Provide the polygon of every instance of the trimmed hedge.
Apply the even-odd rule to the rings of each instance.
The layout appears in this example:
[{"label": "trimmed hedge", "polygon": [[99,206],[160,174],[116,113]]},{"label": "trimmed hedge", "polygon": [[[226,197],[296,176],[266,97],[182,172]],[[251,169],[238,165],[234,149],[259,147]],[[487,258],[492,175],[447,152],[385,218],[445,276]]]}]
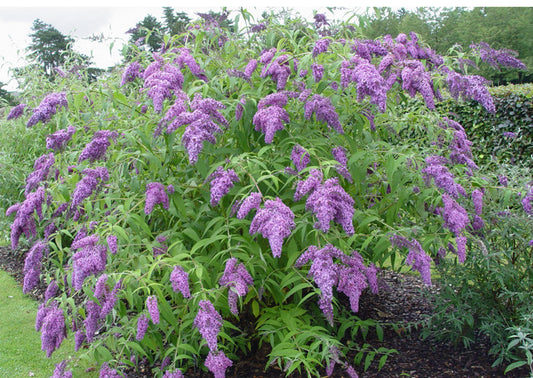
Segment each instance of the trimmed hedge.
[{"label": "trimmed hedge", "polygon": [[512,85],[490,88],[497,111],[494,115],[489,113],[478,103],[473,101],[465,102],[455,102],[450,99],[437,105],[441,113],[449,116],[464,126],[470,139],[473,143],[472,148],[477,162],[486,163],[491,161],[506,162],[513,164],[533,164],[533,84],[523,84],[521,85]]}]

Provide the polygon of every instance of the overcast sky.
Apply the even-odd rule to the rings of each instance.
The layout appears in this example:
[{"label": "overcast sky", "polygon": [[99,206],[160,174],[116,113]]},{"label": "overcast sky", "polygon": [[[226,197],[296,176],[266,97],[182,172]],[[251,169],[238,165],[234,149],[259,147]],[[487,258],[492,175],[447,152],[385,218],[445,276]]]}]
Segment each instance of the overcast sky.
[{"label": "overcast sky", "polygon": [[[93,0],[84,4],[89,6],[82,7],[73,5],[74,1],[59,0],[40,2],[25,0],[18,0],[15,7],[0,6],[0,82],[6,83],[5,89],[12,90],[16,89],[16,84],[9,76],[9,68],[25,65],[24,57],[26,48],[32,42],[29,36],[34,19],[38,18],[54,27],[64,34],[72,36],[76,41],[74,49],[93,58],[92,60],[97,67],[106,68],[120,62],[120,50],[122,45],[127,42],[129,35],[124,33],[149,14],[162,20],[164,6],[171,6],[177,11],[185,11],[193,19],[196,12],[206,12],[210,9],[219,10],[224,5],[231,9],[246,8],[259,17],[264,6],[296,8],[304,17],[312,17],[313,9],[328,14],[324,5],[325,1],[311,0],[299,1],[271,0],[267,2],[255,0],[242,1],[230,0],[223,1],[197,0],[190,2],[173,2],[157,0],[146,1],[134,0],[119,1],[113,0]],[[354,8],[364,12],[364,5],[397,7],[432,6],[527,6],[527,0],[509,0],[504,4],[499,0],[479,0],[458,2],[458,0],[440,0],[434,1],[414,0],[398,2],[390,0],[378,0],[371,3],[361,3],[345,0],[336,0],[326,5]],[[87,37],[102,34],[107,38],[104,42],[92,42]],[[195,4],[196,7],[179,7],[180,3]],[[110,51],[110,45],[114,41],[114,47]],[[146,7],[147,3],[153,7]]]}]

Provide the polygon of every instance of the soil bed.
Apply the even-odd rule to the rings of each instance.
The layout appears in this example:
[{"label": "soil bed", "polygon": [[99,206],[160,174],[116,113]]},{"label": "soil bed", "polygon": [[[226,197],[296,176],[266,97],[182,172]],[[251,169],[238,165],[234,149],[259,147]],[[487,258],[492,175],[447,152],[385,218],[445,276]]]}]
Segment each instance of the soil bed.
[{"label": "soil bed", "polygon": [[[362,372],[362,366],[354,366],[360,377],[417,377],[421,378],[432,377],[524,377],[528,375],[528,369],[516,369],[504,376],[504,367],[491,367],[493,359],[488,353],[490,346],[487,341],[479,340],[472,349],[466,350],[460,345],[420,339],[420,330],[416,327],[393,327],[386,324],[415,324],[421,322],[426,314],[430,314],[432,310],[431,304],[421,293],[426,287],[418,277],[389,271],[382,271],[380,275],[380,292],[376,295],[366,293],[361,297],[359,317],[363,319],[375,319],[384,325],[384,337],[382,343],[377,339],[374,332],[370,332],[366,340],[353,340],[359,343],[367,342],[374,348],[396,349],[399,353],[390,355],[384,367],[378,371],[378,356],[366,372]],[[235,362],[227,372],[226,377],[286,377],[276,365],[264,371],[268,357],[269,350],[264,347]],[[22,285],[23,279],[24,255],[21,251],[13,252],[10,248],[0,247],[0,268],[8,272]],[[139,366],[136,372],[129,373],[128,377],[133,378],[150,377],[150,366]],[[40,286],[29,294],[38,301],[42,301],[45,287]],[[201,370],[194,371],[189,370],[184,376],[189,377],[212,377]],[[336,368],[332,377],[348,377],[343,368]],[[349,361],[353,361],[353,356],[348,356]],[[428,290],[439,290],[434,286]],[[290,377],[300,377],[296,373]]]}]

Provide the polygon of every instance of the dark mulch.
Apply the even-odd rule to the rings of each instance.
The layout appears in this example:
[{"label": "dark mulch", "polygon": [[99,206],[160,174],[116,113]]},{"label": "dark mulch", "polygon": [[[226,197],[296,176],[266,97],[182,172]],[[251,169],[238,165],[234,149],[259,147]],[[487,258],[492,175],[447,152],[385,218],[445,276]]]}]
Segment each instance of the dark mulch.
[{"label": "dark mulch", "polygon": [[[525,369],[517,369],[504,376],[504,367],[491,367],[493,360],[488,353],[490,346],[487,342],[481,339],[469,351],[458,345],[421,339],[418,327],[393,327],[386,324],[415,324],[421,322],[425,314],[431,314],[432,305],[420,291],[428,289],[417,276],[406,275],[384,270],[381,274],[381,289],[378,295],[365,294],[361,297],[359,317],[363,319],[374,319],[384,323],[384,341],[379,341],[373,332],[369,333],[366,340],[355,340],[360,343],[367,342],[375,348],[383,347],[397,350],[399,354],[392,354],[383,368],[379,371],[377,359],[372,363],[366,372],[362,372],[362,366],[356,368],[360,377],[481,377],[527,377],[529,372]],[[264,372],[269,350],[264,346],[235,363],[227,372],[227,377],[257,377],[280,378],[285,376],[277,366],[272,366]],[[22,284],[23,278],[24,254],[20,251],[14,252],[9,248],[0,248],[0,268],[6,271]],[[150,377],[150,366],[139,366],[137,371],[128,376],[133,378]],[[45,287],[40,286],[29,294],[37,300],[42,300]],[[211,377],[200,370],[195,371],[186,372],[187,377]],[[336,368],[332,377],[348,377],[342,368]],[[435,286],[428,290],[439,290]],[[290,377],[299,377],[295,373]]]}]

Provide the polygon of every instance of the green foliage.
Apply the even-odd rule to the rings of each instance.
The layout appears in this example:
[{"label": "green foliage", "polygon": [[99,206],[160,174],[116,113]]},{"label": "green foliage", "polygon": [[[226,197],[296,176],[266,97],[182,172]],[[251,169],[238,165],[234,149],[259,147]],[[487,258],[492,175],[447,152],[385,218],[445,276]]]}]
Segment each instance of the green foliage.
[{"label": "green foliage", "polygon": [[[458,103],[451,100],[439,104],[439,108],[443,114],[451,114],[452,118],[463,125],[473,143],[473,147],[478,161],[485,163],[492,162],[496,164],[504,162],[528,166],[533,165],[533,145],[531,141],[533,137],[533,84],[525,84],[491,88],[490,92],[493,97],[497,112],[493,114],[488,113],[479,104],[472,101],[468,102]],[[514,133],[514,136],[504,133]]]},{"label": "green foliage", "polygon": [[508,345],[508,349],[517,348],[523,351],[524,359],[519,360],[511,364],[506,368],[505,373],[525,365],[528,365],[530,369],[530,377],[533,377],[533,316],[530,314],[523,316],[524,325],[511,327],[507,330],[512,331],[509,337],[511,340]]}]

